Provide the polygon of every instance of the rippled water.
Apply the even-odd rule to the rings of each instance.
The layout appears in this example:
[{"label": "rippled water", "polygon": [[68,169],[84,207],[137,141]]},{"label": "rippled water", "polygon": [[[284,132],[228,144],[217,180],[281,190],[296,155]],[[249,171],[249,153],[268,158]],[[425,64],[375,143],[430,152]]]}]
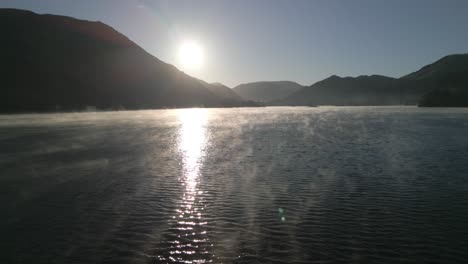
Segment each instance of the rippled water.
[{"label": "rippled water", "polygon": [[423,109],[412,107],[323,107],[317,108],[198,109],[62,114],[0,116],[0,263],[429,263],[466,263],[468,253],[468,109]]}]

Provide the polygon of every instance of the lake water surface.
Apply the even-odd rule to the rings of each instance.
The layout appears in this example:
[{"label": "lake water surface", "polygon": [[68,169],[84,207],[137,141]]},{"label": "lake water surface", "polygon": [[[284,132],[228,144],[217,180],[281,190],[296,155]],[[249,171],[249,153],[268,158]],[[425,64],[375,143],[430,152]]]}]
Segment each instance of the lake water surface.
[{"label": "lake water surface", "polygon": [[466,263],[468,256],[468,109],[425,109],[413,107],[352,107],[199,109],[0,116],[0,263],[453,263]]}]

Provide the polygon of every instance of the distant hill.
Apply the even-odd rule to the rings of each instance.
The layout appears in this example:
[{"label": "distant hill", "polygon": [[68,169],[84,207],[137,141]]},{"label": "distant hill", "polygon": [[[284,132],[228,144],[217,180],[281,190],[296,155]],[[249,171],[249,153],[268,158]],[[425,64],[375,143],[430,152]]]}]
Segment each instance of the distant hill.
[{"label": "distant hill", "polygon": [[468,99],[465,91],[468,90],[468,54],[452,55],[443,58],[432,64],[425,66],[420,70],[402,77],[398,79],[389,77],[376,75],[353,77],[344,77],[332,76],[307,87],[305,87],[283,99],[272,102],[273,105],[390,105],[411,105],[432,106],[468,106]]},{"label": "distant hill", "polygon": [[223,98],[228,100],[232,100],[243,101],[243,99],[236,93],[230,88],[220,83],[213,83],[209,84],[203,81],[201,81],[204,86],[219,97],[219,98]]},{"label": "distant hill", "polygon": [[455,73],[468,73],[468,54],[456,54],[444,57],[431,64],[427,65],[423,67],[419,70],[405,76],[401,77],[401,79],[406,80],[431,80],[435,81],[439,80],[443,78],[449,77]]},{"label": "distant hill", "polygon": [[261,102],[267,102],[275,100],[281,99],[297,91],[304,87],[299,84],[294,82],[288,81],[266,81],[264,82],[256,82],[239,85],[232,89],[243,98],[249,100]]},{"label": "distant hill", "polygon": [[273,103],[277,105],[307,105],[311,106],[320,105],[391,105],[416,104],[422,94],[416,95],[400,86],[399,80],[394,78],[376,75],[353,77],[341,77],[334,75],[307,87],[305,87],[282,100]]},{"label": "distant hill", "polygon": [[68,17],[52,15],[39,15],[29,11],[10,9],[0,9],[0,30],[2,37],[0,44],[0,93],[0,112],[50,111],[61,110],[66,111],[83,109],[90,106],[100,109],[138,109],[203,106],[208,107],[248,105],[252,103],[245,102],[233,93],[228,93],[224,87],[208,84],[185,74],[173,66],[163,62],[148,53],[126,37],[103,23],[80,20]]},{"label": "distant hill", "polygon": [[468,72],[453,72],[445,74],[443,77],[438,77],[435,83],[436,88],[425,94],[419,102],[419,106],[430,107],[468,107]]},{"label": "distant hill", "polygon": [[201,80],[200,79],[200,83],[220,99],[224,107],[243,106],[263,106],[263,104],[256,102],[251,100],[245,99],[240,96],[230,88],[220,83],[208,83]]},{"label": "distant hill", "polygon": [[423,85],[430,87],[430,91],[423,96],[419,102],[419,106],[430,106],[443,107],[447,106],[458,107],[468,107],[468,54],[459,54],[455,55],[449,55],[429,65],[425,66],[419,70],[403,77],[400,79],[420,82]]}]

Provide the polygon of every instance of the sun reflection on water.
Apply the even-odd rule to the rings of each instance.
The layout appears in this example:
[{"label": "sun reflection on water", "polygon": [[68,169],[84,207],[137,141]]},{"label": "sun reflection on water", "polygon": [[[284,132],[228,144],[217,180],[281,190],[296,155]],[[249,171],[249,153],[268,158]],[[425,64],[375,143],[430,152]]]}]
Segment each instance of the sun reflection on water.
[{"label": "sun reflection on water", "polygon": [[196,186],[200,168],[203,162],[203,158],[206,145],[206,135],[207,109],[182,109],[177,112],[178,119],[181,123],[179,138],[179,151],[183,158],[184,180],[188,192],[194,192]]},{"label": "sun reflection on water", "polygon": [[183,174],[180,177],[180,181],[183,187],[183,191],[179,205],[171,222],[171,232],[167,250],[162,255],[158,256],[160,261],[168,263],[207,263],[212,262],[213,255],[211,250],[212,246],[207,233],[207,222],[203,218],[203,213],[205,206],[203,199],[203,191],[199,188],[200,172],[203,163],[208,142],[208,136],[206,127],[209,113],[207,109],[182,109],[177,111],[177,117],[180,123],[178,142],[178,151],[182,159]]}]

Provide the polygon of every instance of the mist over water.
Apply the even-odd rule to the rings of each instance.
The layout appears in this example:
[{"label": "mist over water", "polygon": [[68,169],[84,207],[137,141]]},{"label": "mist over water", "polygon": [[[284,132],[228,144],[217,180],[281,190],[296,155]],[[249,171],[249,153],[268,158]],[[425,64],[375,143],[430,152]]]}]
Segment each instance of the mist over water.
[{"label": "mist over water", "polygon": [[464,109],[428,109],[412,107],[348,107],[292,108],[197,109],[0,116],[0,263],[426,263],[464,263],[468,257],[468,111]]}]

